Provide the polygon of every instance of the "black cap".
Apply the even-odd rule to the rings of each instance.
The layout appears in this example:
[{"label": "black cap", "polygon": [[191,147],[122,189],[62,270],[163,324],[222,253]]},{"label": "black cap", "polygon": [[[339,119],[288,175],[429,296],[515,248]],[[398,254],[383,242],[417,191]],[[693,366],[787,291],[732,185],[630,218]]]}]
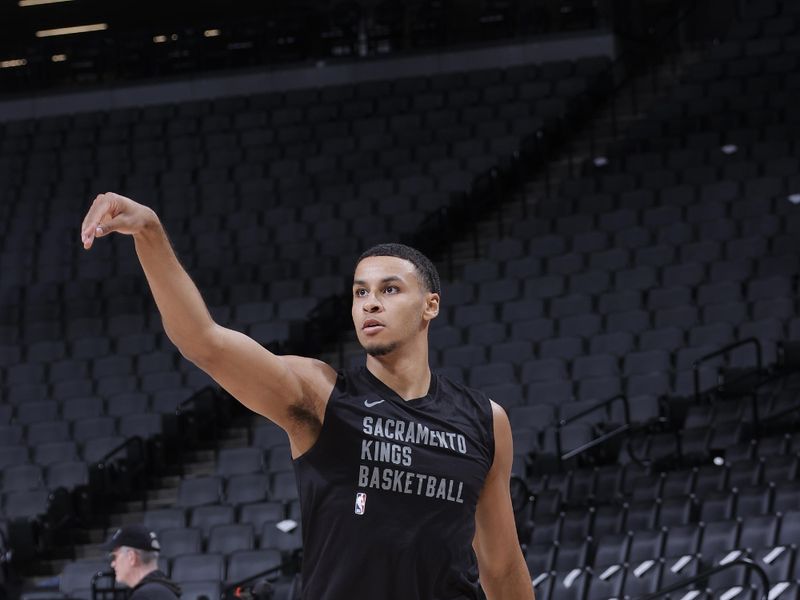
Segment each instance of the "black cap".
[{"label": "black cap", "polygon": [[115,532],[103,547],[105,550],[112,551],[117,548],[124,546],[145,551],[160,551],[160,544],[155,533],[149,530],[142,525],[127,525],[116,530]]}]

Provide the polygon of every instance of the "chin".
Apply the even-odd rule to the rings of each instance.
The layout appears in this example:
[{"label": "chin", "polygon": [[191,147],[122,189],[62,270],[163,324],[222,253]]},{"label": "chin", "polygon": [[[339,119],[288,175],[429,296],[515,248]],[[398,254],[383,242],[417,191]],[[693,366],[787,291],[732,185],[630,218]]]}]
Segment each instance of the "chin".
[{"label": "chin", "polygon": [[362,345],[367,354],[371,356],[376,357],[384,356],[392,352],[397,347],[397,343],[382,344],[368,345]]}]

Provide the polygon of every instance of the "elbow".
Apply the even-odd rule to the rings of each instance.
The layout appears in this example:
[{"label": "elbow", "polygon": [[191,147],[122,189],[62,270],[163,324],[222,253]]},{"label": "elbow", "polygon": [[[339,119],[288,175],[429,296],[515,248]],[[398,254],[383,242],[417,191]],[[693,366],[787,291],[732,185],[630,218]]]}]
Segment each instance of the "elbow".
[{"label": "elbow", "polygon": [[513,598],[517,600],[528,600],[534,598],[534,594],[532,582],[525,564],[514,560],[491,565],[486,565],[480,569],[480,578],[488,598]]},{"label": "elbow", "polygon": [[219,356],[220,350],[219,345],[218,336],[214,335],[214,326],[213,326],[204,331],[198,331],[194,332],[190,335],[178,335],[167,328],[164,329],[171,342],[175,345],[182,356],[202,370],[207,370],[210,366],[215,357]]}]

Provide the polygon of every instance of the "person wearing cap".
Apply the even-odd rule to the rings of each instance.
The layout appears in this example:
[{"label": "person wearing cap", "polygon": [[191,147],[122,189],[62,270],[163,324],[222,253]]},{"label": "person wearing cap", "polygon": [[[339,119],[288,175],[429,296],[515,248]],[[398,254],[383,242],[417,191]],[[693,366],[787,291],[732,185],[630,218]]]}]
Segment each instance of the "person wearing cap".
[{"label": "person wearing cap", "polygon": [[180,588],[158,569],[158,558],[160,547],[156,534],[141,525],[129,525],[118,529],[103,547],[108,550],[112,568],[115,573],[115,580],[131,588],[130,600],[177,600],[181,593]]}]

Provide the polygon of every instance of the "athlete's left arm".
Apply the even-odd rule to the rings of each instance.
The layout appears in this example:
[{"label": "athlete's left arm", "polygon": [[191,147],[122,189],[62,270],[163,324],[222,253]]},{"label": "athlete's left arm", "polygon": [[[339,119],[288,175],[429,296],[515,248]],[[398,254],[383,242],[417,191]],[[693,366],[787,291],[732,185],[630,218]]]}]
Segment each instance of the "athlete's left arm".
[{"label": "athlete's left arm", "polygon": [[492,401],[494,423],[495,451],[494,460],[480,495],[476,512],[476,533],[473,544],[478,561],[480,580],[488,600],[534,600],[533,585],[518,540],[510,493],[510,479],[513,456],[513,448],[510,423],[504,409]]}]

